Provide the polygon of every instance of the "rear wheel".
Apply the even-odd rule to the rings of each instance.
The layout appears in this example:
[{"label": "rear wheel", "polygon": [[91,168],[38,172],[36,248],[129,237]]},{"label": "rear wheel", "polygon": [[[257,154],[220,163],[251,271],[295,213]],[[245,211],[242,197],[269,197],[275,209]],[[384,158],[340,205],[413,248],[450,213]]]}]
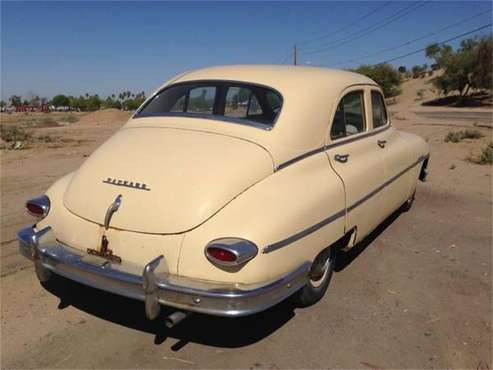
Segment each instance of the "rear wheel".
[{"label": "rear wheel", "polygon": [[295,303],[300,307],[306,307],[314,304],[320,300],[324,295],[329,285],[335,266],[335,248],[332,247],[325,250],[319,254],[313,263],[310,272],[309,279],[306,285],[293,296]]}]

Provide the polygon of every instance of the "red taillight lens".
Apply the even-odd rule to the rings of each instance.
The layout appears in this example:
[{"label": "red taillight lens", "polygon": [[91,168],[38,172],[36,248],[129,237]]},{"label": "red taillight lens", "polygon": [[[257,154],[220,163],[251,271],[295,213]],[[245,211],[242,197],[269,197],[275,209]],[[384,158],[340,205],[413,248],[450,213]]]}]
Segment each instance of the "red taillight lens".
[{"label": "red taillight lens", "polygon": [[50,202],[49,198],[45,195],[39,197],[28,200],[25,205],[27,212],[33,216],[40,218],[46,217],[50,209]]},{"label": "red taillight lens", "polygon": [[28,202],[27,204],[26,202],[26,207],[27,209],[32,215],[41,217],[44,216],[44,210],[40,205]]},{"label": "red taillight lens", "polygon": [[207,250],[207,254],[211,257],[220,261],[227,262],[235,262],[237,258],[235,254],[230,251],[221,248],[215,247],[209,247]]}]

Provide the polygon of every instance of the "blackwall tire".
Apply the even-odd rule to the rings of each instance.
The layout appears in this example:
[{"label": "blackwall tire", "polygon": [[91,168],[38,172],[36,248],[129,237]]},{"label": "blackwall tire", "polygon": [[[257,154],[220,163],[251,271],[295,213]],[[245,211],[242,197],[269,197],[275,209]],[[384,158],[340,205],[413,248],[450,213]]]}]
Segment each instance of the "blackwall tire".
[{"label": "blackwall tire", "polygon": [[324,295],[330,283],[335,267],[336,248],[328,248],[318,255],[313,264],[310,274],[310,278],[306,285],[293,296],[294,302],[298,307],[308,307],[318,302]]}]

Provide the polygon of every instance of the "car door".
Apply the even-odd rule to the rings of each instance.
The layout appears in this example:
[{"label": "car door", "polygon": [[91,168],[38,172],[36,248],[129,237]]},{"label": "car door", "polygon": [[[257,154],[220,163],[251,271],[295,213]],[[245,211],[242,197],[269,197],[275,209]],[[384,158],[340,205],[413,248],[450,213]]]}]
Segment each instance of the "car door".
[{"label": "car door", "polygon": [[346,218],[346,230],[356,229],[356,241],[360,240],[378,225],[383,220],[381,209],[384,200],[380,193],[373,193],[385,180],[385,171],[383,153],[376,143],[368,123],[371,122],[368,112],[369,97],[370,89],[365,86],[356,86],[343,91],[332,120],[326,151],[332,167],[342,180],[345,188]]},{"label": "car door", "polygon": [[405,170],[409,164],[408,161],[409,156],[406,151],[406,146],[396,129],[390,125],[385,105],[385,101],[382,92],[376,89],[371,89],[370,93],[371,103],[371,115],[372,129],[378,133],[373,139],[375,147],[379,149],[384,158],[385,168],[385,181],[382,185],[381,191],[385,196],[385,200],[382,210],[386,215],[389,215],[405,202],[409,195],[411,182],[408,174]]}]

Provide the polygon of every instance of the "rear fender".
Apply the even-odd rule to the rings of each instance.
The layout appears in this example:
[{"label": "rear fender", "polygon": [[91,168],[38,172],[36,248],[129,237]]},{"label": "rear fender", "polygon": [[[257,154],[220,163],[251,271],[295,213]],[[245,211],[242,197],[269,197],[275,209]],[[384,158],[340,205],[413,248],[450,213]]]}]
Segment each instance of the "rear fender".
[{"label": "rear fender", "polygon": [[[331,168],[326,154],[322,152],[304,159],[280,170],[250,188],[241,194],[205,223],[185,234],[178,269],[179,275],[194,278],[225,282],[240,282],[248,284],[271,280],[296,268],[306,261],[312,261],[321,251],[344,235],[345,219],[344,189],[341,181]],[[204,254],[204,248],[209,241],[225,237],[236,237],[246,239],[256,244],[259,250],[257,256],[239,268],[231,268],[217,267],[207,260]],[[339,213],[339,217],[329,218]]]}]

